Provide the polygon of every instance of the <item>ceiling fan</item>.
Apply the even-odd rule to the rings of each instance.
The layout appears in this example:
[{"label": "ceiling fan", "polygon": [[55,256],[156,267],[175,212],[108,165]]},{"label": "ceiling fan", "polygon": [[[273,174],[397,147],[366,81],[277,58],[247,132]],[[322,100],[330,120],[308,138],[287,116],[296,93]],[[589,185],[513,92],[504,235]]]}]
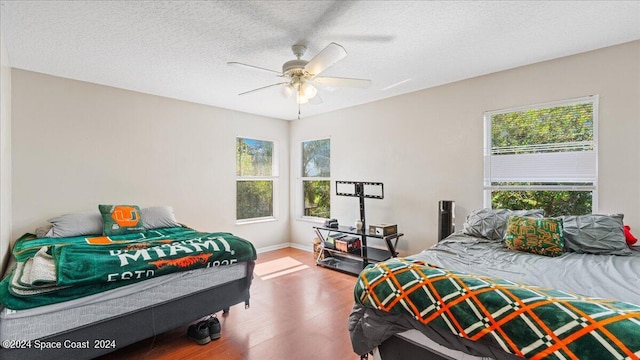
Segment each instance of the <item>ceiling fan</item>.
[{"label": "ceiling fan", "polygon": [[[238,62],[228,62],[227,65],[241,66],[273,73],[280,77],[284,78],[284,81],[240,93],[239,95],[245,95],[269,88],[278,86],[282,86],[282,91],[285,96],[290,97],[295,93],[298,106],[307,103],[318,104],[323,102],[318,94],[316,86],[368,88],[372,84],[371,80],[363,79],[336,77],[318,76],[324,71],[348,55],[345,50],[341,45],[334,43],[330,43],[309,61],[301,59],[307,49],[305,45],[297,44],[292,46],[292,51],[296,59],[288,61],[283,64],[281,72]],[[297,115],[300,116],[300,107]]]}]

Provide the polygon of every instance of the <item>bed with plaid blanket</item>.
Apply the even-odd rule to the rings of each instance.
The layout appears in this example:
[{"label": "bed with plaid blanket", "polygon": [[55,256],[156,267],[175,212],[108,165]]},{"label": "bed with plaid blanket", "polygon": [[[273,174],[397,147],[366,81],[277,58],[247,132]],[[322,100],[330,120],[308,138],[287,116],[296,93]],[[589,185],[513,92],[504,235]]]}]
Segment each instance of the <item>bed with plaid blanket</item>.
[{"label": "bed with plaid blanket", "polygon": [[[444,330],[462,338],[500,348],[505,352],[529,359],[640,359],[640,306],[619,301],[585,297],[573,293],[526,285],[492,277],[481,276],[438,268],[420,261],[394,258],[368,267],[359,276],[354,292],[356,306],[379,310],[392,316],[408,316],[422,324]],[[355,333],[362,333],[362,329],[350,326],[353,343]],[[353,317],[362,312],[353,311],[349,322],[355,325],[358,321]]]}]

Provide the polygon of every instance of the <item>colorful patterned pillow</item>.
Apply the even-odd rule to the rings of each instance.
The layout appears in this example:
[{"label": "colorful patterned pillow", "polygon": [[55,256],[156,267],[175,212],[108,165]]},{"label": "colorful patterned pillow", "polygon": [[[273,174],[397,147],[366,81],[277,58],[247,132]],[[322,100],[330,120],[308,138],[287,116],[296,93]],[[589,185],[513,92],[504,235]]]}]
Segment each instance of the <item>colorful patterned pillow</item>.
[{"label": "colorful patterned pillow", "polygon": [[523,251],[553,257],[562,255],[564,246],[563,227],[562,219],[550,218],[536,218],[521,216],[512,216],[508,218],[507,227],[504,239],[506,244],[509,249]]},{"label": "colorful patterned pillow", "polygon": [[103,230],[103,235],[107,236],[143,232],[146,230],[143,224],[140,208],[138,206],[130,205],[99,205],[99,209],[104,223]]}]

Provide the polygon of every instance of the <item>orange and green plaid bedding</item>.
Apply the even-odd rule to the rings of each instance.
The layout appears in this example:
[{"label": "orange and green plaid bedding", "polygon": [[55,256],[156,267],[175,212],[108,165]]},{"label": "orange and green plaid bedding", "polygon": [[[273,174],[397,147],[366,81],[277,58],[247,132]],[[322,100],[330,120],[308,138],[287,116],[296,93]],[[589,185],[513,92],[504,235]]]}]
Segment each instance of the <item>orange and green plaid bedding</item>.
[{"label": "orange and green plaid bedding", "polygon": [[361,272],[355,287],[355,301],[367,307],[397,314],[407,314],[425,324],[450,330],[453,334],[472,340],[497,345],[507,352],[530,359],[640,359],[640,306],[624,302],[586,297],[567,292],[524,285],[500,279],[457,272],[431,266],[419,261],[395,258],[368,267]]}]

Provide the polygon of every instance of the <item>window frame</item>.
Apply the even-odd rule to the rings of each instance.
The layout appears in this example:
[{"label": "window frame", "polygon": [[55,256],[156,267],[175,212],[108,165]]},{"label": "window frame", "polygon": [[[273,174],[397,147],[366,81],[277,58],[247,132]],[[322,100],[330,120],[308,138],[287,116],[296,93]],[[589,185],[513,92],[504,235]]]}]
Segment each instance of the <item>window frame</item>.
[{"label": "window frame", "polygon": [[[483,142],[483,207],[492,208],[492,191],[496,191],[500,190],[507,191],[537,191],[592,191],[592,213],[597,213],[598,209],[598,182],[599,184],[598,155],[598,129],[599,95],[590,95],[582,97],[529,105],[515,107],[498,110],[488,111],[484,113],[484,122],[483,129],[484,133]],[[487,175],[487,157],[491,155],[492,139],[492,118],[494,115],[556,107],[583,104],[592,103],[593,149],[595,156],[595,178],[592,185],[573,185],[569,184],[563,185],[492,185],[490,180]]]},{"label": "window frame", "polygon": [[[274,221],[278,219],[279,215],[279,202],[280,204],[279,187],[280,174],[279,170],[280,148],[278,141],[259,137],[237,135],[235,138],[234,147],[236,147],[236,151],[234,151],[236,167],[235,168],[236,177],[235,181],[236,185],[234,188],[235,200],[235,221],[237,225]],[[272,215],[268,216],[242,219],[237,219],[238,201],[238,181],[272,181]],[[271,176],[241,176],[237,175],[238,170],[237,167],[237,145],[238,139],[242,139],[266,142],[272,143]]]},{"label": "window frame", "polygon": [[[308,216],[304,215],[304,181],[328,181],[330,190],[329,189],[330,204],[333,191],[333,187],[331,179],[332,168],[331,153],[331,136],[325,136],[311,139],[300,140],[298,148],[299,154],[298,159],[297,186],[296,212],[298,220],[307,221],[317,223],[322,223],[329,218],[324,218],[313,216]],[[328,140],[330,152],[329,161],[329,177],[309,177],[303,176],[304,170],[303,163],[304,147],[304,143],[316,141],[320,141],[323,140]]]}]

